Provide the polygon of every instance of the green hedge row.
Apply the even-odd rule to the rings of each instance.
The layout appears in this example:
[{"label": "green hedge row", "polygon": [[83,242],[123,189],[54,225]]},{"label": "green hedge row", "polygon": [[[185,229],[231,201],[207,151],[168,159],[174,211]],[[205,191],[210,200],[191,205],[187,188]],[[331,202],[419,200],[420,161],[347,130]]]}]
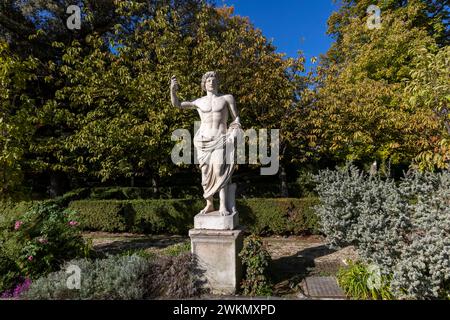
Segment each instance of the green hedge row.
[{"label": "green hedge row", "polygon": [[[193,227],[193,218],[204,206],[204,200],[186,200],[78,200],[62,204],[78,212],[81,225],[85,230],[94,231],[117,232],[131,232],[153,234],[167,233],[172,234],[186,234],[189,229]],[[238,199],[237,202],[241,224],[247,227],[248,231],[261,235],[290,235],[315,234],[319,233],[318,219],[313,209],[314,205],[318,204],[319,199],[313,198],[265,199]],[[17,203],[5,202],[0,202],[0,225],[5,217],[17,216],[29,210],[33,204],[32,202],[21,202]]]},{"label": "green hedge row", "polygon": [[[185,234],[193,225],[193,218],[205,205],[203,200],[88,200],[70,201],[69,208],[78,212],[81,225],[86,230],[112,232],[120,232]],[[247,227],[248,231],[261,235],[268,235],[272,234],[283,235],[318,234],[318,220],[312,207],[318,203],[318,198],[302,198],[300,199],[239,199],[237,203],[241,224]]]},{"label": "green hedge row", "polygon": [[2,223],[10,218],[18,217],[19,216],[30,210],[35,202],[31,202],[24,201],[15,203],[7,201],[0,201],[0,225],[1,227]]}]

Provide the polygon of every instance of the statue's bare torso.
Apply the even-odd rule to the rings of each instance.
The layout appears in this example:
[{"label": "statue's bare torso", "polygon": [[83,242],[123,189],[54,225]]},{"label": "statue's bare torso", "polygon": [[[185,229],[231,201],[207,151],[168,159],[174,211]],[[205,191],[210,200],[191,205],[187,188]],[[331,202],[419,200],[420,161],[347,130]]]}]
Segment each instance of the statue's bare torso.
[{"label": "statue's bare torso", "polygon": [[200,117],[201,125],[198,134],[201,138],[202,141],[209,140],[226,133],[227,131],[227,124],[229,116],[229,111],[230,105],[234,103],[234,98],[230,95],[213,95],[200,98],[193,102],[196,107]]}]

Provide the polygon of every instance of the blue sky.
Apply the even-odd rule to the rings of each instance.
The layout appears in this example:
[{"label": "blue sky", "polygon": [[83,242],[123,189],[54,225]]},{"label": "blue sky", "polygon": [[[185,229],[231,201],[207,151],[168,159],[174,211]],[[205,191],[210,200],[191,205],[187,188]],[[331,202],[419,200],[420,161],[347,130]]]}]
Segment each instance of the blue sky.
[{"label": "blue sky", "polygon": [[277,51],[285,53],[290,57],[296,56],[298,50],[302,50],[307,58],[307,68],[311,67],[310,57],[318,56],[322,53],[326,52],[333,40],[326,34],[327,26],[327,20],[331,13],[338,9],[338,4],[330,0],[216,0],[217,5],[225,4],[229,6],[234,6],[236,14],[243,16],[248,16],[254,25],[261,30],[268,39],[273,39],[273,43],[277,47]]}]

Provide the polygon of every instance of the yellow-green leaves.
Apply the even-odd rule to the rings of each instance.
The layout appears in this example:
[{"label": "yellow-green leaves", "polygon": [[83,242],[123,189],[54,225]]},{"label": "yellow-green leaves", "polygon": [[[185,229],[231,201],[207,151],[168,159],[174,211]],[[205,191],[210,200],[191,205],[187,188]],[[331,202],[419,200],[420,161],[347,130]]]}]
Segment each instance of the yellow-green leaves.
[{"label": "yellow-green leaves", "polygon": [[382,28],[370,30],[365,27],[366,17],[365,10],[372,2],[363,0],[358,2],[344,1],[344,6],[329,19],[330,30],[337,39],[318,69],[317,81],[318,87],[311,101],[310,120],[314,127],[313,131],[322,153],[338,161],[356,160],[372,164],[374,159],[409,164],[416,159],[422,168],[444,167],[447,151],[440,146],[440,142],[448,135],[443,128],[447,102],[445,97],[450,93],[448,47],[439,48],[436,37],[429,32],[426,13],[427,8],[422,1],[411,1],[399,7],[389,3],[382,7]]}]

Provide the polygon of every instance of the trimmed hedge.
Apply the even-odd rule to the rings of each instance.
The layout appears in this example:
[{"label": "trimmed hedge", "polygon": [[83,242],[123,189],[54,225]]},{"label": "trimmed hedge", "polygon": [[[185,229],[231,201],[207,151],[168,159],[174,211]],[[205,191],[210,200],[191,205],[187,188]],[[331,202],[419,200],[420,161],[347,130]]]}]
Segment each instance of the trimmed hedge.
[{"label": "trimmed hedge", "polygon": [[240,214],[240,219],[242,224],[248,227],[250,232],[260,235],[269,235],[273,234],[280,235],[285,235],[318,234],[319,230],[318,219],[314,211],[313,207],[319,203],[318,198],[302,198],[298,199],[290,198],[278,198],[274,199],[242,199],[237,201],[238,210]]},{"label": "trimmed hedge", "polygon": [[24,201],[15,203],[7,201],[0,201],[0,225],[10,219],[12,219],[21,215],[29,211],[36,202],[31,202]]},{"label": "trimmed hedge", "polygon": [[[185,234],[193,225],[193,218],[205,205],[204,200],[175,200],[86,200],[72,201],[68,207],[78,212],[81,225],[85,230],[112,232],[130,232],[159,234],[163,233],[176,234]],[[241,222],[250,232],[260,235],[288,235],[317,234],[319,230],[318,220],[312,208],[319,203],[317,198],[303,198],[301,199],[238,199],[237,204]]]},{"label": "trimmed hedge", "polygon": [[69,208],[80,213],[79,221],[84,229],[95,230],[109,232],[123,232],[127,231],[126,208],[121,201],[115,200],[108,201],[75,201],[70,203]]}]

